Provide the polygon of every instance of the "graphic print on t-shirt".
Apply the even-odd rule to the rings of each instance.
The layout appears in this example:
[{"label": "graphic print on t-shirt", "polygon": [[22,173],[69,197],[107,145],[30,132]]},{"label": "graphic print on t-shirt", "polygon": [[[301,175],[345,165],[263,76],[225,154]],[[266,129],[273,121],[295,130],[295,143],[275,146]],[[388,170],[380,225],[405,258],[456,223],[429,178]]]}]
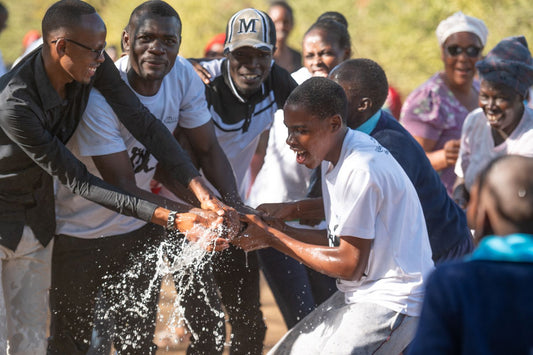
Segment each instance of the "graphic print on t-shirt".
[{"label": "graphic print on t-shirt", "polygon": [[150,156],[151,156],[150,152],[144,148],[135,146],[132,149],[130,153],[130,160],[135,174],[142,172],[146,173],[151,171],[155,169],[155,167],[149,167]]},{"label": "graphic print on t-shirt", "polygon": [[337,224],[336,224],[333,229],[333,232],[330,230],[329,225],[327,229],[328,246],[332,247],[336,247],[340,245],[340,239],[338,235],[334,234],[334,233],[337,229],[339,225]]}]

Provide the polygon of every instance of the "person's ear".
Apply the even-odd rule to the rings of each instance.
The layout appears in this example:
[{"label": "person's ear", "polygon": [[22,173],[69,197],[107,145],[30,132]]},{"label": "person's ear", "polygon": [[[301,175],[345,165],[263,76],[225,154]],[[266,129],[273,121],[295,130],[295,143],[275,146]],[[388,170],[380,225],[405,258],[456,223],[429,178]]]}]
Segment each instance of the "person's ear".
[{"label": "person's ear", "polygon": [[361,113],[369,110],[372,108],[373,104],[371,99],[365,97],[360,100],[357,109]]},{"label": "person's ear", "polygon": [[331,130],[332,132],[336,132],[342,128],[343,123],[340,114],[337,114],[328,118],[330,125]]},{"label": "person's ear", "polygon": [[60,38],[54,43],[53,43],[51,48],[51,52],[54,52],[57,57],[60,58],[66,55],[66,41],[64,38]]},{"label": "person's ear", "polygon": [[351,49],[352,48],[348,47],[346,49],[345,47],[343,61],[348,60],[351,56]]},{"label": "person's ear", "polygon": [[122,42],[123,52],[129,52],[130,48],[130,37],[127,31],[125,29],[122,34]]}]

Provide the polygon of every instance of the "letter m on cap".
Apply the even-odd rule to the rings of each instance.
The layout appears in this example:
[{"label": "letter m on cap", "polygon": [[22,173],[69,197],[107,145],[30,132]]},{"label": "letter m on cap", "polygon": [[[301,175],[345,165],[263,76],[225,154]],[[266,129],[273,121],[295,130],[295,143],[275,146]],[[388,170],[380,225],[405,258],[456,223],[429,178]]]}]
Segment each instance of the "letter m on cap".
[{"label": "letter m on cap", "polygon": [[248,32],[256,33],[256,21],[259,21],[259,19],[250,19],[248,23],[246,23],[246,19],[239,19],[239,29],[238,33],[250,33]]}]

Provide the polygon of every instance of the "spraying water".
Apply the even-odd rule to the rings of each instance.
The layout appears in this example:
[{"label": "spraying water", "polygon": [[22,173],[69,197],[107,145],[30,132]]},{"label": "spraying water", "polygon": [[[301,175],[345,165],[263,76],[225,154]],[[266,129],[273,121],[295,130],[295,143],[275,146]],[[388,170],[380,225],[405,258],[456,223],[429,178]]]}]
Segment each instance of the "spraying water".
[{"label": "spraying water", "polygon": [[[206,236],[195,243],[189,242],[184,235],[173,231],[167,231],[167,237],[156,245],[147,245],[143,253],[134,257],[132,261],[132,267],[117,281],[107,277],[104,288],[113,295],[110,299],[119,301],[112,304],[106,303],[105,297],[99,297],[96,307],[97,311],[95,329],[92,341],[93,345],[105,343],[110,344],[109,334],[113,333],[123,346],[133,346],[147,335],[145,331],[138,329],[132,329],[127,335],[116,330],[115,323],[116,317],[129,317],[146,318],[148,323],[155,323],[154,310],[146,305],[154,304],[153,297],[157,297],[159,293],[162,279],[168,275],[172,275],[176,288],[177,296],[174,301],[171,313],[167,318],[165,326],[169,328],[176,328],[185,324],[191,333],[193,340],[205,341],[206,329],[201,329],[203,338],[201,339],[192,322],[185,317],[184,301],[190,293],[202,298],[201,303],[205,305],[204,315],[214,321],[217,326],[208,330],[211,341],[216,345],[217,349],[223,349],[225,339],[224,316],[218,299],[213,299],[213,293],[207,291],[215,285],[204,283],[200,275],[211,269],[211,260],[215,252],[206,251],[208,231],[203,232],[201,226],[195,226],[197,233]],[[146,290],[134,290],[132,280],[147,272],[153,273]],[[222,228],[217,228],[217,233],[224,236]]]}]

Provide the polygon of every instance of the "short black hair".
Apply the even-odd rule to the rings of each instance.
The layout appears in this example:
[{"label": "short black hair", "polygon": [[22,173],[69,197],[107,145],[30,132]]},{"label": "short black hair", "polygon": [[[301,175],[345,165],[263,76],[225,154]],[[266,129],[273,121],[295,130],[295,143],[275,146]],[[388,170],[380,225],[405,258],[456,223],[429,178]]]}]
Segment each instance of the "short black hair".
[{"label": "short black hair", "polygon": [[6,13],[7,15],[8,11],[4,4],[0,2],[0,13]]},{"label": "short black hair", "polygon": [[304,37],[310,32],[314,30],[320,30],[325,32],[325,33],[333,35],[335,40],[340,48],[346,49],[345,48],[349,49],[351,54],[351,38],[346,26],[337,21],[330,19],[325,19],[316,22],[305,32]]},{"label": "short black hair", "polygon": [[337,82],[350,82],[351,91],[346,93],[349,97],[367,97],[371,99],[373,104],[371,114],[375,114],[382,107],[386,100],[388,95],[388,82],[385,72],[379,64],[371,59],[363,58],[346,60],[333,70],[330,76],[331,79]]},{"label": "short black hair", "polygon": [[516,155],[505,155],[496,158],[489,163],[478,175],[478,193],[480,197],[484,190],[489,193],[494,202],[493,206],[496,210],[500,218],[504,219],[511,224],[521,233],[533,234],[533,158]]},{"label": "short black hair", "polygon": [[282,7],[285,9],[290,16],[291,19],[294,23],[294,16],[292,7],[285,1],[274,1],[270,3],[269,9],[273,9],[272,8],[277,6]]},{"label": "short black hair", "polygon": [[338,22],[345,26],[347,29],[348,27],[348,23],[346,18],[342,13],[335,11],[327,11],[322,14],[317,18],[316,22],[318,22],[324,20],[333,20]]},{"label": "short black hair", "polygon": [[312,77],[294,89],[286,101],[285,106],[303,106],[308,112],[322,120],[337,114],[341,116],[344,123],[346,123],[347,105],[347,100],[345,92],[341,86],[329,79],[320,77]]},{"label": "short black hair", "polygon": [[141,4],[134,9],[131,14],[126,30],[127,31],[131,30],[133,22],[137,21],[140,17],[146,13],[156,15],[163,17],[174,17],[178,20],[179,28],[179,34],[181,37],[182,24],[181,19],[179,15],[175,9],[170,5],[164,1],[160,0],[150,0]]},{"label": "short black hair", "polygon": [[42,21],[42,29],[43,39],[47,42],[50,33],[60,28],[72,29],[77,27],[81,22],[81,17],[84,15],[88,15],[96,13],[95,8],[86,2],[79,0],[62,0],[53,4],[46,12]]}]

